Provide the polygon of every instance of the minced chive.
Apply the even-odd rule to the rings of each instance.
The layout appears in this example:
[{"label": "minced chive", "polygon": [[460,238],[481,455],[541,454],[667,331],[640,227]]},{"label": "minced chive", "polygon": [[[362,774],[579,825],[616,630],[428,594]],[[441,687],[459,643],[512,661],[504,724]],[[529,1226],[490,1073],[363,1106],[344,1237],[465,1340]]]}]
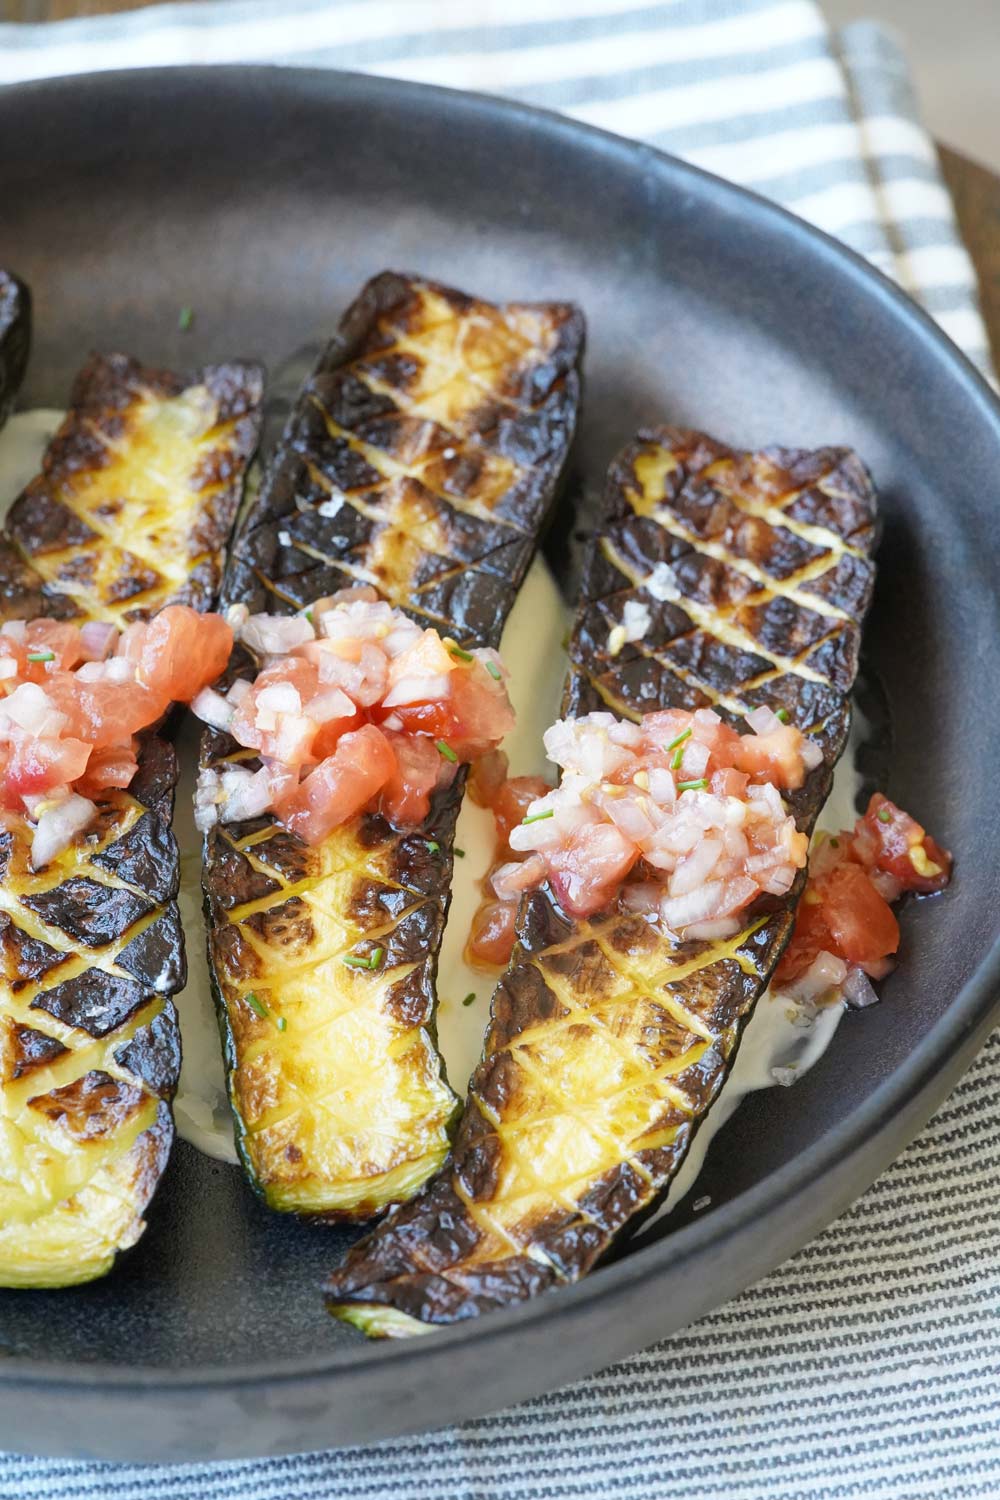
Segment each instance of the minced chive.
[{"label": "minced chive", "polygon": [[426,846],[431,855],[440,852],[440,844],[435,840],[426,840]]},{"label": "minced chive", "polygon": [[891,822],[891,814],[887,808],[883,807],[877,812],[877,817],[880,822],[887,823]]},{"label": "minced chive", "polygon": [[308,623],[312,625],[314,624],[314,615],[312,609],[308,609],[304,611],[304,616]]},{"label": "minced chive", "polygon": [[500,681],[502,677],[500,669],[494,662],[487,660],[484,664],[488,672],[496,681]]},{"label": "minced chive", "polygon": [[673,750],[684,743],[692,734],[692,729],[689,727],[673,739],[666,747],[667,750]]},{"label": "minced chive", "polygon": [[522,819],[522,825],[528,825],[554,817],[554,809],[550,808],[535,815],[527,816]]},{"label": "minced chive", "polygon": [[462,849],[456,847],[453,851],[455,858],[462,858],[466,857],[466,852]]},{"label": "minced chive", "polygon": [[450,655],[459,660],[467,662],[473,660],[473,654],[456,645],[452,645],[448,647]]},{"label": "minced chive", "polygon": [[275,1023],[279,1032],[284,1032],[287,1028],[287,1021],[285,1017],[278,1016]]},{"label": "minced chive", "polygon": [[247,1003],[253,1011],[259,1018],[263,1019],[267,1018],[268,1012],[266,1008],[254,992],[249,992],[245,997]]},{"label": "minced chive", "polygon": [[788,724],[790,721],[790,716],[788,712],[785,708],[781,707],[776,710],[776,717],[784,724]]},{"label": "minced chive", "polygon": [[457,763],[458,757],[452,748],[443,740],[436,740],[436,747],[441,755],[447,760],[452,763]]},{"label": "minced chive", "polygon": [[352,953],[343,956],[342,961],[344,965],[354,969],[369,969],[371,965],[368,957]]},{"label": "minced chive", "polygon": [[700,779],[677,783],[677,791],[698,790],[706,788],[708,784],[706,777]]},{"label": "minced chive", "polygon": [[378,945],[371,953],[369,958],[368,967],[373,970],[380,966],[385,956],[385,949]]},{"label": "minced chive", "polygon": [[675,770],[679,769],[683,758],[683,749],[679,746],[675,751],[670,762],[670,769]]},{"label": "minced chive", "polygon": [[180,309],[178,317],[178,327],[180,331],[185,332],[189,331],[193,325],[195,316],[193,307],[185,306]]},{"label": "minced chive", "polygon": [[27,654],[27,661],[35,663],[47,663],[55,660],[55,654],[51,651],[38,651]]},{"label": "minced chive", "polygon": [[474,1003],[476,999],[476,995],[475,992],[471,992],[464,998],[462,1003],[464,1007],[468,1007]]}]

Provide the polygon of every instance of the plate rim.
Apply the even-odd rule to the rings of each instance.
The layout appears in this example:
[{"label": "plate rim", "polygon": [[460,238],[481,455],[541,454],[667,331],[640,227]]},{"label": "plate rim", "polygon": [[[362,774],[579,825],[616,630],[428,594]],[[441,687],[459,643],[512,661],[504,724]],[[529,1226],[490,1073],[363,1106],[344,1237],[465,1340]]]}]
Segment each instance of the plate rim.
[{"label": "plate rim", "polygon": [[[183,1397],[209,1391],[278,1388],[324,1378],[329,1382],[392,1363],[404,1365],[523,1330],[568,1319],[595,1302],[613,1303],[640,1281],[654,1285],[658,1274],[738,1235],[749,1222],[767,1220],[818,1178],[831,1176],[868,1148],[888,1121],[909,1113],[904,1144],[880,1149],[877,1169],[866,1166],[864,1188],[851,1188],[847,1202],[854,1202],[915,1136],[972,1061],[1000,1009],[1000,929],[989,952],[911,1054],[833,1129],[753,1187],[707,1215],[595,1271],[587,1278],[525,1302],[433,1331],[433,1338],[354,1342],[320,1355],[294,1356],[239,1365],[209,1364],[190,1369],[99,1361],[76,1364],[12,1354],[0,1359],[0,1389],[42,1387],[65,1395],[128,1391],[134,1399]],[[35,79],[7,85],[0,92],[0,111],[36,96],[79,93],[127,87],[152,91],[178,78],[216,88],[251,81],[324,87],[343,98],[364,95],[377,105],[379,97],[435,103],[439,110],[504,117],[525,127],[584,142],[658,178],[667,191],[686,181],[697,184],[699,194],[733,207],[740,222],[807,246],[826,263],[826,270],[882,304],[920,341],[931,346],[986,423],[993,427],[1000,451],[1000,399],[978,369],[923,308],[858,252],[771,200],[649,144],[611,132],[548,109],[490,94],[340,69],[267,64],[219,64],[105,70]],[[805,1243],[845,1211],[846,1203],[798,1242]],[[317,1316],[323,1311],[317,1287]]]}]

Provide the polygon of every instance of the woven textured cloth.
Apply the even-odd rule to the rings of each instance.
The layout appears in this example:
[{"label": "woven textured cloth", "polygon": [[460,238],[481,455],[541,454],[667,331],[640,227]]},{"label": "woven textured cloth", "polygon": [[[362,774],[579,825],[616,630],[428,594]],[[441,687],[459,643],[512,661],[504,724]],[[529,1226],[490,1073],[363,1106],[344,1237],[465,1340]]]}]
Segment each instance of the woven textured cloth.
[{"label": "woven textured cloth", "polygon": [[[114,1496],[121,1500],[279,1500],[426,1496],[433,1500],[555,1500],[576,1496],[744,1500],[900,1500],[1000,1495],[1000,1124],[996,1108],[1000,1037],[996,1035],[926,1131],[851,1210],[785,1266],[691,1328],[595,1377],[507,1412],[440,1433],[357,1449],[255,1463],[147,1468],[0,1456],[0,1500]],[[925,305],[972,360],[991,373],[975,283],[898,48],[888,35],[866,22],[832,35],[810,0],[408,0],[239,0],[235,3],[165,6],[128,15],[34,27],[0,26],[0,83],[86,70],[179,63],[264,62],[335,66],[510,95],[653,143],[776,199],[862,252]]]}]

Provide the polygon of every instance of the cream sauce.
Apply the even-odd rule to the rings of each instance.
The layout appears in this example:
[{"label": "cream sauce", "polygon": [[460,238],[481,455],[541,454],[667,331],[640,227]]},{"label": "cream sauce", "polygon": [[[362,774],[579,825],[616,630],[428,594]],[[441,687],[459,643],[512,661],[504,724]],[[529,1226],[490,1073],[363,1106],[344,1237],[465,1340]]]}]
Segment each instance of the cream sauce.
[{"label": "cream sauce", "polygon": [[[236,1162],[231,1116],[226,1097],[225,1076],[206,956],[200,879],[201,843],[192,818],[199,726],[188,716],[177,741],[181,768],[174,827],[181,855],[180,909],[187,942],[188,982],[176,998],[181,1023],[183,1060],[180,1084],[174,1107],[178,1133],[203,1153],[222,1161]],[[561,644],[571,617],[545,564],[536,559],[507,623],[500,648],[511,673],[510,689],[518,725],[505,744],[512,774],[552,774],[542,749],[542,733],[558,716],[567,658]],[[470,922],[480,898],[479,883],[491,863],[494,846],[492,816],[466,799],[457,823],[456,844],[465,856],[456,860],[454,889],[439,962],[439,1038],[452,1086],[460,1096],[479,1057],[495,981],[468,966],[462,957]],[[765,992],[746,1030],[734,1068],[673,1185],[662,1213],[670,1210],[694,1185],[713,1137],[750,1091],[774,1085],[776,1068],[783,1083],[802,1076],[826,1050],[842,1014],[840,1005],[808,1014],[788,1000]],[[0,516],[39,469],[44,448],[63,418],[60,411],[36,410],[13,416],[0,434]],[[830,830],[852,825],[858,784],[853,755],[862,730],[856,714],[852,740],[840,764],[820,822]]]}]

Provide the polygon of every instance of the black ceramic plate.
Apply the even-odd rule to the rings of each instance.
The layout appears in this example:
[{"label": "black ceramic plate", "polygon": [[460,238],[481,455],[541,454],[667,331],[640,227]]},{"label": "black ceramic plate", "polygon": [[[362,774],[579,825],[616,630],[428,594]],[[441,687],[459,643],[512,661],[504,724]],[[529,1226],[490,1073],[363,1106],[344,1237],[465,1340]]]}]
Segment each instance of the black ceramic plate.
[{"label": "black ceramic plate", "polygon": [[[847,1018],[825,1058],[798,1087],[755,1096],[718,1139],[708,1168],[714,1208],[669,1237],[651,1229],[641,1246],[584,1282],[516,1310],[402,1345],[369,1346],[323,1314],[316,1287],[346,1236],[269,1216],[236,1172],[178,1145],[139,1248],[102,1284],[60,1293],[0,1293],[0,1448],[150,1459],[273,1453],[360,1441],[461,1419],[562,1384],[696,1318],[780,1261],[841,1210],[911,1138],[969,1061],[995,1013],[1000,847],[992,777],[1000,728],[997,478],[1000,473],[1000,408],[956,350],[890,285],[834,244],[776,209],[653,151],[521,108],[470,96],[320,72],[225,69],[109,75],[0,90],[0,258],[34,286],[37,337],[23,402],[59,404],[88,346],[125,347],[149,361],[185,364],[242,353],[271,363],[328,331],[360,282],[385,265],[428,273],[490,297],[573,297],[585,308],[590,326],[586,410],[577,460],[585,488],[598,486],[609,458],[641,422],[660,418],[704,427],[732,443],[853,444],[867,459],[883,495],[885,527],[876,600],[866,635],[870,669],[886,684],[895,742],[888,790],[958,853],[958,881],[944,896],[904,912],[905,961],[874,1010]],[[196,306],[195,329],[179,332],[178,308]]]}]

